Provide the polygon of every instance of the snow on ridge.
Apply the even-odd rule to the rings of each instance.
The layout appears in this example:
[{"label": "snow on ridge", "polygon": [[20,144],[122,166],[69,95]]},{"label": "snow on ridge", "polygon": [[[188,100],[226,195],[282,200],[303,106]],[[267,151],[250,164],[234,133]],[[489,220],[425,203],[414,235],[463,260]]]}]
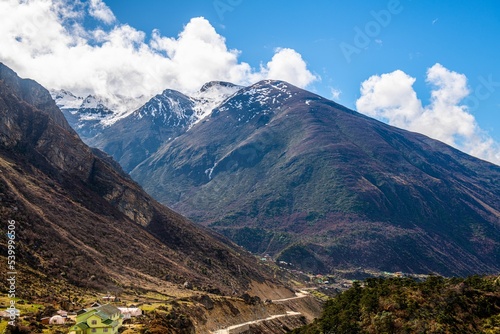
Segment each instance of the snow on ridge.
[{"label": "snow on ridge", "polygon": [[[167,100],[168,103],[170,108],[169,108],[172,113],[173,113],[180,119],[188,118],[186,111],[181,105],[181,101],[171,98],[173,97],[168,97]],[[165,120],[167,116],[167,115],[164,113],[163,115]]]},{"label": "snow on ridge", "polygon": [[[186,97],[192,102],[194,114],[189,114],[176,95],[180,92],[167,89],[161,93],[147,100],[142,96],[135,99],[121,96],[116,96],[113,101],[94,95],[78,96],[66,90],[51,90],[50,92],[58,107],[74,115],[78,115],[79,123],[83,121],[99,121],[102,127],[107,127],[124,118],[136,112],[138,118],[142,118],[147,113],[151,114],[155,117],[159,113],[163,114],[166,122],[171,116],[164,112],[168,110],[176,115],[180,119],[188,119],[189,128],[211,114],[214,109],[235,94],[244,87],[225,82],[217,81],[205,83],[200,90]],[[148,106],[146,110],[142,110],[149,102],[154,102],[154,106]],[[159,101],[160,95],[163,97],[163,102]]]},{"label": "snow on ridge", "polygon": [[[107,127],[137,111],[150,100],[144,96],[133,98],[121,96],[115,96],[113,100],[105,99],[95,95],[79,96],[65,90],[51,90],[51,94],[56,103],[61,110],[65,110],[74,115],[78,114],[83,109],[95,109],[93,114],[78,115],[81,120],[98,120],[103,127]],[[188,115],[191,119],[191,126],[195,124],[209,116],[213,110],[245,87],[226,82],[218,81],[212,81],[203,85],[199,91],[194,93],[189,96],[194,105],[194,115]],[[282,81],[272,80],[265,80],[249,88],[242,94],[249,95],[254,95],[250,102],[258,102],[263,106],[266,104],[274,105],[284,101],[293,96],[287,83]],[[183,118],[187,117],[183,108],[172,100],[171,107],[172,112],[176,113],[179,117]],[[271,98],[271,96],[274,90],[280,91],[279,94]],[[167,89],[162,93],[171,92],[176,92]],[[98,116],[99,109],[102,113]]]},{"label": "snow on ridge", "polygon": [[88,112],[84,114],[82,112],[79,118],[82,121],[97,120],[105,127],[113,124],[120,119],[126,117],[143,104],[144,97],[131,98],[120,96],[116,96],[114,101],[90,94],[85,97],[76,95],[66,90],[60,89],[62,90],[51,90],[50,93],[56,104],[61,110],[65,110],[74,115],[78,114],[83,109],[90,110],[94,110],[94,113]]},{"label": "snow on ridge", "polygon": [[218,106],[231,97],[244,87],[224,82],[209,82],[202,87],[199,91],[192,95],[191,99],[195,104],[194,108],[196,115],[196,119],[193,124],[193,125],[210,115],[213,110]]},{"label": "snow on ridge", "polygon": [[79,109],[83,102],[83,98],[82,97],[78,97],[73,94],[70,92],[63,90],[51,90],[50,93],[56,104],[60,109]]},{"label": "snow on ridge", "polygon": [[177,91],[168,89],[162,92],[151,99],[144,105],[140,108],[136,110],[133,114],[136,119],[141,119],[146,116],[150,116],[156,119],[162,119],[162,121],[170,126],[178,126],[187,124],[189,127],[194,122],[193,119],[195,116],[193,111],[194,103],[191,98]]},{"label": "snow on ridge", "polygon": [[93,95],[88,95],[83,101],[80,107],[80,108],[91,109],[109,109],[104,105],[104,101],[101,99]]},{"label": "snow on ridge", "polygon": [[[290,90],[289,86],[285,82],[273,80],[264,80],[262,82],[248,88],[242,95],[248,95],[250,104],[257,102],[262,106],[278,105],[291,98],[294,94]],[[275,94],[277,90],[279,93]],[[241,106],[238,108],[241,109]]]}]

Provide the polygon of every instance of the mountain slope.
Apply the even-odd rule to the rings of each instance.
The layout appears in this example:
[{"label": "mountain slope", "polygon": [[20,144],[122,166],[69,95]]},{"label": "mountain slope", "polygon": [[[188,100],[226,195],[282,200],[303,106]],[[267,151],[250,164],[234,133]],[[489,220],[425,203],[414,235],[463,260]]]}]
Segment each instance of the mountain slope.
[{"label": "mountain slope", "polygon": [[[0,62],[0,204],[0,216],[3,221],[16,220],[16,263],[26,265],[53,278],[62,278],[69,284],[93,288],[102,291],[137,285],[145,288],[156,289],[188,281],[202,289],[217,289],[225,293],[244,292],[253,283],[265,281],[267,276],[258,270],[254,259],[234,248],[220,236],[196,226],[178,214],[164,207],[151,198],[106,155],[85,145],[71,128],[45,89],[33,81],[20,79],[14,72]],[[7,254],[5,239],[0,245],[3,254]]]},{"label": "mountain slope", "polygon": [[391,271],[464,275],[475,272],[498,272],[500,268],[500,167],[474,158],[427,137],[395,128],[366,117],[330,101],[281,81],[264,81],[239,91],[213,111],[211,115],[174,140],[166,143],[154,154],[131,172],[132,177],[157,199],[193,219],[223,233],[253,252],[268,252],[303,269],[320,272],[328,271],[333,267],[360,267]]}]

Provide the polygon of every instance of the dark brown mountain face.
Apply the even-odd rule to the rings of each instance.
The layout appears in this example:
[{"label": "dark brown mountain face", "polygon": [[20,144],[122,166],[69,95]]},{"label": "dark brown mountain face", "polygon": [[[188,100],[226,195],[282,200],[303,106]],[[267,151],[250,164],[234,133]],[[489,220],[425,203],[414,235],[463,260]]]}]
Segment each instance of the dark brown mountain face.
[{"label": "dark brown mountain face", "polygon": [[500,272],[500,167],[472,157],[428,137],[395,128],[371,119],[316,95],[279,81],[263,81],[240,91],[213,111],[212,115],[175,139],[166,143],[155,153],[132,171],[131,175],[155,198],[200,223],[224,234],[253,252],[271,254],[302,269],[325,273],[333,268],[364,268],[415,273],[433,272],[448,275]]},{"label": "dark brown mountain face", "polygon": [[16,73],[2,64],[0,66],[0,77],[4,85],[9,87],[10,91],[22,101],[44,111],[45,113],[49,115],[56,124],[71,134],[76,134],[67,122],[63,114],[61,113],[50,95],[47,95],[47,90],[31,79],[20,80]]},{"label": "dark brown mountain face", "polygon": [[[108,290],[114,287],[132,285],[157,288],[162,285],[190,281],[193,285],[204,289],[213,288],[228,293],[246,290],[252,282],[265,280],[266,276],[258,271],[253,258],[237,251],[222,237],[196,226],[178,214],[156,202],[110,160],[104,153],[88,148],[69,126],[46,90],[33,81],[21,79],[6,66],[0,64],[0,215],[2,222],[16,220],[17,261],[19,266],[26,265],[51,277],[61,278],[74,285]],[[0,245],[3,254],[7,254],[5,240]]]}]

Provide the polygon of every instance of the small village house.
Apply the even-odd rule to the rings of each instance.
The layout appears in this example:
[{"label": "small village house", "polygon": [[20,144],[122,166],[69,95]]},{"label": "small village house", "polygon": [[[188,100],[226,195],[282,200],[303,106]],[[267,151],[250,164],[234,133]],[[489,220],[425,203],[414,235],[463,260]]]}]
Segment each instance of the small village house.
[{"label": "small village house", "polygon": [[107,303],[106,305],[102,305],[95,308],[85,309],[77,313],[76,324],[70,328],[70,334],[89,334],[93,333],[100,334],[116,334],[121,326],[123,320],[123,316],[118,308]]}]

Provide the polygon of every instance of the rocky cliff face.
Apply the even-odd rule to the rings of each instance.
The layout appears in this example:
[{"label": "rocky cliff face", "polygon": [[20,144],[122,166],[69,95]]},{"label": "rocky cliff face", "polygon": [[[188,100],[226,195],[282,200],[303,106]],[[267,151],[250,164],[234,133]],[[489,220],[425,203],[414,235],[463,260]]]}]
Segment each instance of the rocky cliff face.
[{"label": "rocky cliff face", "polygon": [[70,127],[63,114],[59,110],[54,101],[47,90],[34,81],[29,79],[19,80],[17,74],[9,68],[2,64],[0,66],[0,76],[4,86],[3,89],[9,89],[11,93],[15,95],[19,100],[33,106],[49,115],[56,124],[71,134],[75,134],[74,130]]},{"label": "rocky cliff face", "polygon": [[72,174],[84,180],[88,177],[92,168],[93,160],[90,148],[81,142],[77,134],[69,125],[46,90],[35,82],[30,80],[20,80],[13,71],[2,65],[0,69],[0,76],[2,84],[2,97],[0,114],[3,121],[0,127],[0,140],[4,148],[22,150],[32,159],[33,163],[41,165],[46,164],[52,167]]}]

